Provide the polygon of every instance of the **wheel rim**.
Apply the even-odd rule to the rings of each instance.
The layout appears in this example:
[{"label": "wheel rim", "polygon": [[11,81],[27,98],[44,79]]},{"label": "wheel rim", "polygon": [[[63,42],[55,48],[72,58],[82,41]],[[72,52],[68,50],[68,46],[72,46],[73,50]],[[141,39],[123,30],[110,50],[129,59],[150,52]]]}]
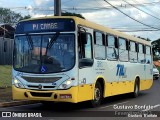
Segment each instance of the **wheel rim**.
[{"label": "wheel rim", "polygon": [[100,89],[99,88],[95,88],[94,94],[94,98],[97,103],[99,101],[101,96],[100,91]]}]

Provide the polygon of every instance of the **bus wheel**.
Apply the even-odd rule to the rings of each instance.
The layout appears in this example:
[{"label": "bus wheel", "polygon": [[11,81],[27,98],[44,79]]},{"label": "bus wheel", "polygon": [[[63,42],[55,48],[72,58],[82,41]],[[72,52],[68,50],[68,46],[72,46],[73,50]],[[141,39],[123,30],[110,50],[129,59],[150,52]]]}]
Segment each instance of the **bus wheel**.
[{"label": "bus wheel", "polygon": [[137,79],[136,79],[134,87],[133,97],[135,98],[139,96],[139,83]]},{"label": "bus wheel", "polygon": [[95,99],[91,100],[91,105],[92,107],[96,107],[100,105],[103,97],[101,84],[98,82],[97,81],[94,89],[94,98]]}]

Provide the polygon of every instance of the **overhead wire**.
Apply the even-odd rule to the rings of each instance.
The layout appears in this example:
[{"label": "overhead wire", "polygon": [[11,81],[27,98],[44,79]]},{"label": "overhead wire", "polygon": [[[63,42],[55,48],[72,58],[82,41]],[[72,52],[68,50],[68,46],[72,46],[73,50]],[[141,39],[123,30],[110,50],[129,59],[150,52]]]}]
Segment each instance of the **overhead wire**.
[{"label": "overhead wire", "polygon": [[154,18],[158,20],[160,20],[160,18],[157,17],[145,11],[140,9],[140,8],[137,7],[132,4],[131,4],[125,0],[121,0],[128,4],[140,11],[148,15],[153,17]]},{"label": "overhead wire", "polygon": [[[75,10],[95,10],[106,9],[106,7],[98,7],[90,8],[86,7],[88,8],[82,7],[69,7],[65,8],[62,9],[72,10],[74,9]],[[145,5],[143,6],[148,5],[159,3],[160,3],[160,1],[158,2],[154,2],[146,3],[132,4],[130,4],[136,6],[139,5],[137,6],[141,5]],[[34,3],[33,11],[34,9],[37,10],[41,10],[42,12],[42,10],[46,11],[50,11],[50,9],[46,8],[48,9],[44,9],[45,7],[44,8],[40,7],[42,8],[36,7],[35,3],[36,4],[34,0],[33,5]],[[24,7],[10,7],[10,9],[26,9],[26,6],[22,6]],[[116,5],[116,7],[126,8],[130,6],[127,5],[126,4],[122,5]],[[71,2],[71,0],[69,1],[65,1],[64,4],[68,4],[66,3]],[[111,7],[107,7],[107,9],[114,9]],[[98,3],[97,0],[96,2]],[[72,5],[75,6],[77,5]]]},{"label": "overhead wire", "polygon": [[[134,4],[130,4],[134,6],[135,5],[144,5],[144,7],[147,3],[148,5],[153,4],[160,3],[160,1],[156,2],[144,3],[135,4],[133,5]],[[104,9],[108,9],[106,7],[94,7],[92,10]],[[43,11],[54,11],[52,10],[48,10],[35,8],[36,10]],[[17,9],[23,9],[25,7],[17,7]],[[150,27],[154,28],[153,29],[157,29],[157,28],[150,26]],[[84,7],[84,10],[89,10],[89,8],[87,9],[88,8],[85,9]],[[110,7],[109,9],[113,9],[113,6],[112,8]],[[160,29],[156,30],[154,31],[158,31]],[[148,28],[149,26],[149,25],[145,24],[147,25]],[[148,30],[143,30],[146,31],[150,31]],[[98,3],[97,0],[96,2]],[[119,7],[121,6],[116,6]],[[65,8],[68,9],[69,9],[69,8]],[[140,31],[139,29],[138,31]],[[125,0],[123,0],[123,1],[124,1]],[[66,3],[67,3],[67,2],[66,1]],[[99,5],[100,5],[100,4],[99,3]],[[75,9],[76,9],[76,8],[75,7]],[[71,10],[72,9],[70,9],[70,10]],[[137,21],[138,21],[138,20],[137,19]],[[144,25],[144,24],[143,23],[143,25]],[[152,31],[153,31],[153,30],[152,30]]]},{"label": "overhead wire", "polygon": [[115,9],[126,16],[135,21],[145,26],[155,29],[160,30],[160,29],[149,25],[142,22],[136,19],[135,19],[124,12],[116,7],[106,0],[104,0],[106,3],[110,5]]},{"label": "overhead wire", "polygon": [[62,5],[67,4],[72,1],[74,0],[69,0],[62,3],[64,4]]},{"label": "overhead wire", "polygon": [[[157,14],[158,15],[160,14],[158,13],[157,12],[152,10],[146,6],[138,2],[137,0],[132,0],[133,2],[137,4],[141,4],[140,6],[142,6],[147,10],[153,13],[153,12]],[[156,5],[158,5],[157,3]]]},{"label": "overhead wire", "polygon": [[[83,7],[76,7],[72,8],[74,7],[70,8],[66,8],[69,10],[74,10],[85,11],[92,10],[90,11],[94,10],[98,10],[109,9],[113,9],[113,8],[108,6],[106,7],[96,7],[92,8],[88,7],[87,8]],[[156,2],[152,2],[146,3],[132,4],[130,4],[136,6],[142,5],[146,6],[144,5],[153,5],[159,3],[160,3],[160,1]],[[117,7],[123,8],[127,8],[131,5],[124,4],[125,5],[122,4],[120,5],[114,5]],[[97,0],[96,2],[99,4]]]},{"label": "overhead wire", "polygon": [[[160,30],[118,30],[121,32],[141,32],[144,31],[142,32],[154,31],[160,31]],[[117,29],[116,28],[116,30],[117,30]]]}]

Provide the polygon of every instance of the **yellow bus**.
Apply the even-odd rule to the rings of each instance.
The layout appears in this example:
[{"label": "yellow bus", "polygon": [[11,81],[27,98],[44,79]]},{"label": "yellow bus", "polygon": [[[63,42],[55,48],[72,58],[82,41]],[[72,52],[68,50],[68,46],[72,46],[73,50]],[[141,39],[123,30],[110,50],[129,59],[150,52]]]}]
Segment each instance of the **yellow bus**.
[{"label": "yellow bus", "polygon": [[76,103],[89,100],[92,106],[98,106],[105,97],[128,93],[132,93],[134,97],[138,97],[139,91],[148,89],[152,86],[153,78],[152,68],[153,70],[152,60],[151,43],[147,41],[113,30],[77,17],[56,16],[54,17],[47,17],[24,20],[18,23],[16,29],[15,33],[13,57],[13,67],[12,74],[13,72],[12,84],[13,100],[27,100],[59,102],[67,102]]}]

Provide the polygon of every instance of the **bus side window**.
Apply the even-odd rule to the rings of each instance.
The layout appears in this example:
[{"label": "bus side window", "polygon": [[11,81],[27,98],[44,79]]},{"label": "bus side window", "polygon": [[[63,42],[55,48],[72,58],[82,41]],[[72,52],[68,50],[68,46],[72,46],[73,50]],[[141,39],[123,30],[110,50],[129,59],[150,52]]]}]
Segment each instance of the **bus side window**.
[{"label": "bus side window", "polygon": [[91,34],[87,33],[85,33],[86,35],[86,42],[82,42],[82,40],[80,36],[79,39],[79,48],[78,46],[79,50],[79,66],[80,68],[88,66],[92,66],[93,64],[93,56],[92,52],[93,54],[92,45],[92,38]]},{"label": "bus side window", "polygon": [[84,53],[83,54],[84,50],[82,39],[81,36],[81,32],[78,32],[78,51],[79,59],[82,59],[84,56],[83,57]]},{"label": "bus side window", "polygon": [[137,52],[136,43],[132,41],[130,41],[130,49],[129,54],[130,62],[136,63],[137,61]]},{"label": "bus side window", "polygon": [[101,60],[105,60],[106,58],[105,53],[106,55],[105,51],[106,53],[105,46],[105,38],[103,33],[99,32],[94,32],[94,40],[95,46],[94,44],[95,52],[95,58]]},{"label": "bus side window", "polygon": [[87,34],[87,42],[88,43],[84,44],[84,52],[85,56],[84,54],[85,58],[93,59],[91,58],[93,58],[92,55],[92,41],[91,37],[92,39],[91,34]]},{"label": "bus side window", "polygon": [[98,32],[94,32],[94,43],[98,45],[103,45],[103,37],[102,33]]},{"label": "bus side window", "polygon": [[139,47],[138,50],[139,51],[138,54],[138,61],[139,63],[143,63],[144,64],[146,60],[145,59],[144,49],[143,45],[139,43],[138,46]]},{"label": "bus side window", "polygon": [[120,61],[126,61],[124,62],[128,61],[128,44],[127,40],[126,40],[123,38],[119,38],[119,57]]},{"label": "bus side window", "polygon": [[106,55],[108,60],[117,60],[118,58],[118,49],[117,49],[118,47],[118,43],[116,38],[115,37],[111,35],[108,35],[106,36],[107,40],[107,51]]},{"label": "bus side window", "polygon": [[152,60],[151,53],[151,47],[147,46],[146,47],[146,64],[151,64],[152,63],[151,58]]}]

